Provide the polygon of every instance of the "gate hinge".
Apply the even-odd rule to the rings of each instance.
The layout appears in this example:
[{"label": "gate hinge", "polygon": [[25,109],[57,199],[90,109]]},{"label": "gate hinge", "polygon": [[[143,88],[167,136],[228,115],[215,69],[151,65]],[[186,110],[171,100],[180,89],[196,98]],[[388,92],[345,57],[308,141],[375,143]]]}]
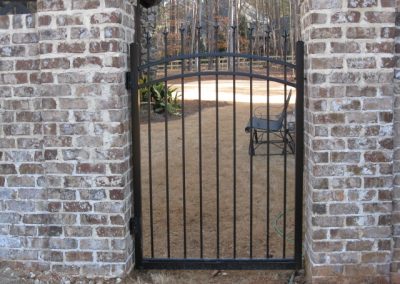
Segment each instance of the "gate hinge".
[{"label": "gate hinge", "polygon": [[126,75],[125,86],[128,91],[129,90],[131,89],[131,72],[126,72],[125,77]]},{"label": "gate hinge", "polygon": [[137,233],[138,225],[137,218],[135,217],[131,217],[129,221],[129,226],[130,234],[133,235],[134,235],[136,231]]}]

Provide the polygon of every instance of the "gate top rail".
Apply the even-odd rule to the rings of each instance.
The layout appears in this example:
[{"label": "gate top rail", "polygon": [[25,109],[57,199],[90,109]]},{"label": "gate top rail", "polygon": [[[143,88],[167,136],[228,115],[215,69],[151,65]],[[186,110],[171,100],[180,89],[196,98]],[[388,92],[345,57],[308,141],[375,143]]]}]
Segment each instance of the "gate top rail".
[{"label": "gate top rail", "polygon": [[243,58],[262,61],[287,67],[296,70],[296,65],[282,60],[278,60],[271,57],[248,54],[237,53],[229,52],[208,52],[206,53],[182,54],[183,55],[173,56],[168,57],[158,60],[149,62],[140,66],[139,67],[139,71],[144,71],[148,68],[159,65],[166,64],[174,61],[181,60],[185,60],[201,58],[211,58],[228,57]]},{"label": "gate top rail", "polygon": [[157,83],[171,81],[183,78],[187,78],[201,76],[213,76],[217,75],[228,76],[232,76],[249,77],[257,79],[266,80],[283,84],[292,87],[296,88],[296,83],[288,81],[289,80],[282,79],[275,77],[264,75],[254,73],[252,74],[247,72],[243,72],[235,71],[237,72],[229,71],[203,71],[199,72],[191,72],[183,74],[177,74],[155,79],[150,80],[145,83],[138,85],[138,88],[145,88]]}]

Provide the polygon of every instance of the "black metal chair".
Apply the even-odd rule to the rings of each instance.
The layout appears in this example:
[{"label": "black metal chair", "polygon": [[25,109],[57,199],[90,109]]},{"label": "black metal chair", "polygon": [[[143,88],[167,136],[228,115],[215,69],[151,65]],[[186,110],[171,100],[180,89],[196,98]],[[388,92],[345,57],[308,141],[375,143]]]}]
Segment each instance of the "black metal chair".
[{"label": "black metal chair", "polygon": [[[295,145],[293,137],[286,122],[286,130],[285,127],[285,118],[287,122],[287,116],[289,103],[291,98],[292,90],[290,90],[285,102],[283,108],[281,112],[275,119],[271,119],[265,115],[261,115],[256,112],[261,108],[265,109],[265,107],[260,107],[255,109],[253,117],[249,121],[245,129],[245,132],[250,134],[249,151],[249,155],[255,155],[255,150],[262,144],[268,143],[276,146],[282,149],[282,154],[284,154],[284,145],[285,141],[289,151],[293,154],[295,153]],[[264,136],[268,136],[268,132],[270,135],[270,141]]]}]

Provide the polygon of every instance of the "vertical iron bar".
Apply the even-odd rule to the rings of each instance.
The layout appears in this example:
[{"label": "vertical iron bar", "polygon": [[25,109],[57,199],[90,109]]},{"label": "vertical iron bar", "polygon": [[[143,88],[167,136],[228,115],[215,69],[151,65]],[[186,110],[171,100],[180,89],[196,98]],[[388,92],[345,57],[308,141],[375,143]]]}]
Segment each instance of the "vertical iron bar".
[{"label": "vertical iron bar", "polygon": [[234,47],[233,54],[233,258],[236,258],[236,241],[237,237],[236,224],[236,204],[237,176],[236,178],[237,171],[236,167],[237,159],[236,155],[237,153],[236,148],[237,144],[236,131],[236,33],[237,27],[232,25],[232,29],[233,47]]},{"label": "vertical iron bar", "polygon": [[140,99],[138,89],[138,71],[139,49],[139,44],[136,42],[130,45],[131,70],[132,110],[132,156],[133,178],[134,213],[134,217],[136,221],[135,236],[135,261],[139,266],[142,261],[143,257],[142,237],[141,232],[142,222],[141,217],[142,213],[141,198],[141,160],[140,125]]},{"label": "vertical iron bar", "polygon": [[[253,240],[253,155],[250,155],[250,223],[250,229],[249,233],[250,235],[250,244],[249,242],[250,250],[250,259],[253,258],[253,246],[252,248]],[[253,129],[253,118],[252,120],[253,114],[253,58],[250,58],[250,119],[251,123],[250,124],[250,129]],[[250,42],[249,40],[250,46],[250,54],[253,55],[253,33],[254,29],[252,26],[250,29]],[[250,138],[252,142],[253,139]]]},{"label": "vertical iron bar", "polygon": [[[201,87],[201,74],[198,77],[198,94],[199,98],[198,102],[199,124],[199,179],[200,209],[200,258],[203,258],[203,185],[202,162],[202,116],[201,109],[202,105],[201,100],[202,100]],[[198,33],[197,37],[198,45],[198,53],[200,55],[201,41],[201,32],[202,26],[196,27]],[[201,73],[201,57],[198,55],[198,72]]]},{"label": "vertical iron bar", "polygon": [[135,224],[136,224],[134,232],[135,264],[139,266],[141,265],[143,257],[142,233],[142,219],[141,176],[141,153],[140,120],[140,98],[138,90],[138,85],[139,77],[138,68],[140,60],[140,51],[141,25],[140,18],[141,14],[140,9],[136,6],[135,13],[135,25],[138,31],[135,35],[135,43],[130,44],[130,49],[131,89],[132,108],[131,112],[132,134],[132,168],[133,180],[132,184],[133,188],[133,209]]},{"label": "vertical iron bar", "polygon": [[[270,258],[270,200],[270,131],[267,131],[267,174],[266,172],[267,179],[267,196],[266,205],[267,203],[266,210],[266,239],[266,258]],[[269,81],[270,73],[270,63],[269,59],[270,53],[270,44],[271,32],[269,29],[266,33],[266,42],[265,47],[266,45],[267,67],[267,123],[267,129],[270,130],[270,79]]]},{"label": "vertical iron bar", "polygon": [[[169,116],[168,109],[168,88],[167,81],[164,81],[164,96],[165,96],[164,100],[165,108],[164,112],[165,120],[165,154],[166,170],[165,168],[166,174],[166,201],[167,233],[167,255],[169,259],[170,257],[170,215],[169,180],[169,156],[168,125],[168,114]],[[164,57],[167,58],[168,56],[168,32],[166,29],[163,33],[164,37]],[[168,75],[168,67],[166,62],[164,66],[164,75],[166,79]]]},{"label": "vertical iron bar", "polygon": [[[219,158],[220,160],[219,151],[219,74],[218,76],[219,68],[219,58],[217,55],[216,60],[216,185],[217,207],[216,209],[217,213],[216,219],[217,223],[217,259],[221,258],[220,257],[220,221],[219,223],[220,215],[220,163]],[[219,27],[217,23],[214,28],[215,28],[215,52],[218,52],[218,31]]]},{"label": "vertical iron bar", "polygon": [[295,187],[295,261],[299,270],[302,266],[302,238],[303,206],[303,180],[304,158],[304,42],[298,41],[296,49],[296,112],[296,136],[295,153],[296,157],[295,166],[295,176],[296,180]]},{"label": "vertical iron bar", "polygon": [[[184,258],[187,258],[187,239],[186,216],[186,170],[185,137],[185,88],[184,81],[185,65],[185,61],[186,60],[182,59],[181,64],[181,71],[182,79],[181,77],[182,105],[182,176],[183,198],[183,223],[184,231],[183,229],[184,239]],[[185,28],[182,26],[180,30],[181,36],[181,54],[184,55],[184,38]]]},{"label": "vertical iron bar", "polygon": [[[150,233],[151,253],[151,257],[154,258],[154,233],[153,210],[153,194],[152,171],[152,138],[151,115],[151,93],[149,90],[148,95],[148,149],[149,171],[149,198],[150,208],[149,206],[150,214]],[[150,42],[151,38],[149,33],[147,33],[146,36],[147,61],[148,65],[150,62]],[[150,66],[147,69],[147,82],[149,82],[151,78],[150,77],[150,71],[151,73]]]},{"label": "vertical iron bar", "polygon": [[288,35],[286,29],[284,32],[284,64],[285,62],[284,69],[284,82],[285,80],[284,89],[284,144],[284,178],[283,176],[284,182],[284,192],[283,211],[284,215],[283,216],[283,258],[287,257],[286,256],[286,233],[287,211],[286,213],[287,205],[287,151],[287,110],[289,106],[289,102],[287,102],[287,65],[286,67],[287,59],[287,41]]}]

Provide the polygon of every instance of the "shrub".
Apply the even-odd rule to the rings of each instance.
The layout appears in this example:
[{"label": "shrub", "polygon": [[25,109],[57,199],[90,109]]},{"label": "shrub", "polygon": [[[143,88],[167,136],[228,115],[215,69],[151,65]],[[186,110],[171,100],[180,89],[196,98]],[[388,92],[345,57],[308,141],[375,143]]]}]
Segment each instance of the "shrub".
[{"label": "shrub", "polygon": [[[149,95],[151,98],[151,103],[153,103],[153,111],[158,114],[165,113],[166,110],[168,114],[176,115],[180,115],[181,106],[178,101],[179,97],[180,97],[174,88],[169,87],[165,88],[165,84],[163,82],[159,82],[149,86],[140,89],[141,102],[148,102]],[[142,78],[139,84],[145,84],[147,80],[146,78]],[[166,95],[167,97],[167,106],[166,103]]]}]

